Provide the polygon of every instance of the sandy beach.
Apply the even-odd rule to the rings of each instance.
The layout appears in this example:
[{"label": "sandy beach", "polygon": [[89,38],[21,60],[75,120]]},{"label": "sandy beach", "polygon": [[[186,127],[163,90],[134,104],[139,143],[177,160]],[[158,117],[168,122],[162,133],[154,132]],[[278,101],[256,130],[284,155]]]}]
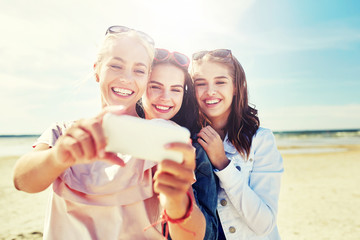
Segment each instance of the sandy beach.
[{"label": "sandy beach", "polygon": [[279,205],[278,224],[282,239],[316,240],[360,239],[360,176],[359,172],[360,168],[360,145],[340,145],[338,146],[322,146],[325,148],[339,149],[341,151],[336,152],[305,154],[283,154],[285,172],[283,176]]},{"label": "sandy beach", "polygon": [[[317,240],[333,239],[360,240],[360,223],[359,219],[360,213],[360,145],[342,145],[337,147],[339,151],[320,153],[302,153],[290,154],[285,152],[290,149],[280,148],[283,153],[285,171],[282,180],[282,186],[279,204],[278,225],[282,239]],[[1,205],[0,220],[0,239],[41,239],[45,208],[47,203],[49,189],[39,194],[29,194],[17,191],[13,187],[11,173],[17,157],[1,157],[0,162],[0,201]],[[326,148],[334,148],[334,146],[322,146]]]}]

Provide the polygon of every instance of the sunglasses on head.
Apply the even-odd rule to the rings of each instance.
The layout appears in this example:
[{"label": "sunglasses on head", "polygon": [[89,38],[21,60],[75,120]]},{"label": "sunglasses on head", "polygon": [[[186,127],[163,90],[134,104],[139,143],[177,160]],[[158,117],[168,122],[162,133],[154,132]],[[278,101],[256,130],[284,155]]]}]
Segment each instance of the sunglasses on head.
[{"label": "sunglasses on head", "polygon": [[212,56],[222,58],[226,58],[232,55],[231,50],[227,49],[215,49],[217,50],[209,51],[200,51],[196,53],[193,54],[192,57],[193,60],[198,60],[202,58],[206,55],[208,54]]},{"label": "sunglasses on head", "polygon": [[161,49],[157,48],[156,49],[154,60],[155,62],[159,62],[164,61],[170,59],[174,60],[176,64],[177,64],[181,67],[183,67],[188,68],[188,67],[190,63],[190,59],[185,55],[181,53],[177,52],[171,52],[165,49]]},{"label": "sunglasses on head", "polygon": [[149,43],[154,46],[155,42],[154,41],[148,34],[144,33],[144,32],[129,28],[125,26],[122,26],[116,25],[114,26],[110,26],[107,30],[105,34],[105,35],[115,33],[120,33],[124,32],[135,31],[137,33],[144,39]]}]

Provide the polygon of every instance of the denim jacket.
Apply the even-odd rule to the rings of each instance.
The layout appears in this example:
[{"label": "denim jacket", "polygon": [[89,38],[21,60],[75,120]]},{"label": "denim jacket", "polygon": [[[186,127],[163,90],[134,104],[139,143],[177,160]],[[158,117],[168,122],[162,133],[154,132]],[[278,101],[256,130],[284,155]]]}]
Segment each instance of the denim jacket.
[{"label": "denim jacket", "polygon": [[217,209],[221,223],[226,239],[234,239],[239,240],[243,239],[262,240],[268,239],[275,240],[281,239],[277,229],[276,219],[278,207],[278,201],[280,189],[280,182],[283,171],[283,165],[282,158],[276,147],[274,135],[269,129],[259,128],[253,138],[249,156],[243,157],[228,140],[227,135],[223,143],[226,156],[230,161],[229,165],[221,171],[214,169],[215,173],[219,179],[220,189],[219,188]]},{"label": "denim jacket", "polygon": [[206,231],[204,239],[209,240],[217,239],[218,233],[218,222],[216,213],[217,203],[217,189],[215,176],[213,172],[213,167],[205,151],[199,143],[193,143],[193,145],[196,149],[196,167],[195,171],[196,181],[193,185],[192,184],[195,198],[198,205],[205,217],[206,221]]}]

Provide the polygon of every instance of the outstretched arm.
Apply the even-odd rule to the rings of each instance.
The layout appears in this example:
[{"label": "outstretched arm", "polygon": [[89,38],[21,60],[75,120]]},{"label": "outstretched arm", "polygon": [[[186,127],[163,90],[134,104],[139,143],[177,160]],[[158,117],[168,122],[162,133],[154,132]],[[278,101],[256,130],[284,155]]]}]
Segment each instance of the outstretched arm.
[{"label": "outstretched arm", "polygon": [[[19,158],[14,168],[13,175],[13,181],[16,188],[25,192],[34,193],[45,190],[62,172],[73,165],[81,163],[88,163],[100,158],[118,164],[123,164],[122,160],[112,153],[105,153],[104,149],[106,142],[101,126],[102,118],[105,113],[105,111],[94,118],[80,120],[75,123],[64,133],[57,139],[53,148],[50,144],[40,143],[32,151]],[[48,129],[52,135],[53,129]]]},{"label": "outstretched arm", "polygon": [[[170,144],[168,149],[179,151],[183,152],[184,162],[180,164],[170,160],[165,160],[159,163],[157,171],[154,176],[154,191],[160,194],[160,203],[170,218],[174,220],[179,220],[188,215],[189,211],[188,212],[192,200],[193,208],[190,214],[185,221],[181,221],[181,223],[176,223],[168,222],[170,235],[172,239],[204,239],[206,224],[204,216],[194,200],[194,198],[191,186],[194,181],[195,157],[195,150],[189,142],[189,144],[177,143]],[[191,197],[188,197],[187,192],[189,192]]]}]

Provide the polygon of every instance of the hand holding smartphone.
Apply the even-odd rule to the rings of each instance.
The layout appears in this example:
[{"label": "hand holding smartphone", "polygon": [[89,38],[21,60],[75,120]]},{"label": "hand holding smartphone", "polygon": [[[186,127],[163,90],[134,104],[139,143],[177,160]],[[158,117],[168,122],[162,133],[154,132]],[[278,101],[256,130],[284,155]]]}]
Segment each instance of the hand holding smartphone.
[{"label": "hand holding smartphone", "polygon": [[189,143],[190,134],[189,130],[185,128],[172,123],[166,120],[160,119],[147,120],[127,115],[116,115],[108,112],[103,118],[103,124],[104,133],[107,138],[107,145],[105,149],[106,151],[124,154],[128,154],[136,158],[159,162],[165,159],[173,160],[179,163],[183,161],[182,153],[165,149],[164,146],[169,143],[176,142]]}]

